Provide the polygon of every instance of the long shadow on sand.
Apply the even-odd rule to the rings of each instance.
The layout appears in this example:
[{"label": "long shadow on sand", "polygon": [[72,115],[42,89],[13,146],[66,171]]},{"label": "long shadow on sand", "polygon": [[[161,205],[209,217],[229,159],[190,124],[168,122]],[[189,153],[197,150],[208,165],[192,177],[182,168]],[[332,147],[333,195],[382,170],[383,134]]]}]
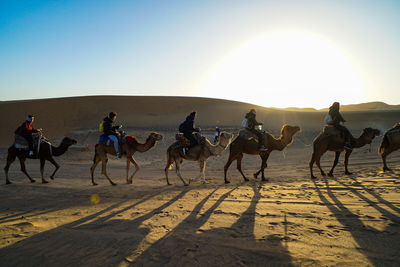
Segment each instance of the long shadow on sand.
[{"label": "long shadow on sand", "polygon": [[119,220],[121,219],[109,220],[122,213],[135,208],[136,206],[149,200],[161,192],[154,193],[131,205],[121,208],[126,201],[122,201],[96,213],[73,222],[39,234],[23,240],[5,248],[0,249],[0,257],[6,266],[79,266],[83,265],[90,266],[114,266],[122,262],[125,257],[131,253],[146,236],[150,230],[141,227],[143,222],[174,203],[183,197],[191,189],[185,189],[167,202],[152,211],[133,220]]},{"label": "long shadow on sand", "polygon": [[[335,194],[333,189],[330,187],[328,179],[324,178],[327,192],[326,195],[320,190],[326,188],[320,188],[318,184],[314,181],[316,190],[321,200],[337,219],[345,228],[345,230],[349,231],[358,245],[358,250],[367,257],[370,262],[376,266],[397,266],[400,260],[400,256],[398,252],[400,248],[400,230],[399,217],[394,214],[389,212],[376,204],[376,203],[360,193],[358,189],[340,182],[339,183],[345,186],[348,190],[377,210],[384,216],[392,220],[385,229],[381,231],[370,226],[365,225],[361,219],[360,216],[350,211],[338,198]],[[329,201],[327,197],[332,198],[333,202]]]},{"label": "long shadow on sand", "polygon": [[268,237],[262,240],[257,240],[254,234],[256,210],[256,206],[261,197],[260,190],[261,186],[253,185],[254,195],[251,200],[249,207],[231,227],[221,228],[216,228],[209,230],[201,230],[201,228],[209,219],[216,209],[232,192],[235,188],[222,195],[210,208],[200,215],[199,214],[209,197],[204,198],[200,203],[198,203],[189,216],[184,220],[172,231],[156,242],[131,263],[134,266],[240,266],[292,266],[290,254],[282,244],[282,240],[275,237]]}]

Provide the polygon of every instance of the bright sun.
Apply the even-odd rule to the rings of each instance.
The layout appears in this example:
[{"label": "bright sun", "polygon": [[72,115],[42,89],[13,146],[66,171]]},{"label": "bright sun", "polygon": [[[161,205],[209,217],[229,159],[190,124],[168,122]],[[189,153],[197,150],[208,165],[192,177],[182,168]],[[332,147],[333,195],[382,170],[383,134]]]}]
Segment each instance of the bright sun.
[{"label": "bright sun", "polygon": [[360,75],[352,61],[346,54],[324,39],[312,34],[300,32],[279,32],[257,38],[238,47],[232,51],[210,72],[207,80],[204,85],[207,95],[217,98],[230,99],[253,103],[269,107],[310,107],[319,108],[328,107],[332,102],[337,101],[344,103],[359,103],[362,97],[362,87]]}]

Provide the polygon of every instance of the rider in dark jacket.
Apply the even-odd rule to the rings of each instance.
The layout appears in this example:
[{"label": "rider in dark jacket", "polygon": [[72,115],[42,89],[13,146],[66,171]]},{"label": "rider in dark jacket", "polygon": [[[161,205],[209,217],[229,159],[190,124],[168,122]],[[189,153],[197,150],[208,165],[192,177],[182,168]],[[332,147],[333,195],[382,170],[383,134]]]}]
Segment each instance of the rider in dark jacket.
[{"label": "rider in dark jacket", "polygon": [[338,102],[334,102],[330,108],[329,109],[329,114],[331,118],[331,122],[328,122],[328,125],[332,125],[333,126],[344,134],[345,144],[344,143],[345,148],[351,150],[352,148],[350,140],[351,134],[348,129],[344,126],[339,123],[347,121],[342,117],[342,116],[339,111],[340,107],[340,105]]},{"label": "rider in dark jacket", "polygon": [[245,117],[247,120],[247,126],[246,128],[253,133],[257,135],[258,139],[258,147],[260,151],[265,151],[266,149],[264,145],[263,144],[263,133],[255,128],[256,126],[264,124],[256,121],[256,111],[255,109],[251,109],[246,115]]},{"label": "rider in dark jacket", "polygon": [[200,132],[199,128],[197,128],[195,127],[195,123],[194,121],[197,116],[197,112],[196,111],[192,111],[189,116],[187,116],[185,121],[179,125],[179,132],[183,133],[186,138],[190,141],[190,145],[189,148],[196,146],[198,143],[196,139],[193,135],[193,132]]}]

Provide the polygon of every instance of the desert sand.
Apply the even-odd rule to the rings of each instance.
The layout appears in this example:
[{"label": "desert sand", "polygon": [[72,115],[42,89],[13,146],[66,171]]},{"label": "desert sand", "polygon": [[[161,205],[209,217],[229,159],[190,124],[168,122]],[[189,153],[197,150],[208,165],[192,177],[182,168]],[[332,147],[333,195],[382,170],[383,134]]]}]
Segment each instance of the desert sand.
[{"label": "desert sand", "polygon": [[[333,177],[322,177],[315,166],[316,181],[310,179],[308,164],[312,149],[312,141],[322,127],[324,112],[283,111],[261,108],[258,117],[276,137],[283,122],[302,127],[293,144],[282,152],[272,151],[266,171],[267,182],[254,179],[252,175],[260,166],[260,158],[245,155],[242,166],[250,181],[245,183],[233,163],[228,173],[231,184],[224,184],[222,171],[229,152],[208,161],[206,172],[207,185],[197,181],[185,187],[171,169],[170,176],[171,186],[167,186],[164,175],[167,146],[173,142],[176,126],[193,107],[199,111],[198,125],[210,140],[213,135],[213,126],[220,125],[223,130],[235,133],[249,104],[209,99],[153,98],[142,97],[137,104],[117,98],[98,97],[100,104],[91,97],[75,99],[41,100],[0,104],[1,111],[12,109],[14,115],[2,122],[1,135],[0,163],[5,164],[7,146],[12,143],[12,130],[30,110],[38,116],[35,126],[45,128],[50,139],[56,146],[64,134],[77,139],[80,143],[55,160],[62,165],[54,180],[48,179],[54,167],[47,163],[45,173],[49,184],[40,184],[39,161],[27,160],[27,170],[38,182],[32,183],[20,172],[18,162],[14,162],[10,170],[11,185],[4,185],[4,175],[0,175],[0,265],[5,266],[263,266],[398,266],[400,262],[400,159],[398,150],[389,156],[388,163],[393,172],[380,172],[382,165],[377,150],[381,137],[376,138],[371,145],[355,150],[350,159],[349,168],[353,175],[344,175],[343,154]],[[142,142],[153,129],[158,131],[165,137],[155,148],[143,154],[137,153],[135,157],[142,168],[135,176],[132,185],[126,185],[125,174],[125,159],[119,160],[111,155],[108,166],[109,174],[118,185],[113,187],[96,169],[96,186],[91,185],[89,169],[92,163],[93,147],[98,137],[97,124],[110,109],[119,111],[118,121],[126,126],[126,131]],[[344,113],[351,131],[356,137],[365,126],[385,130],[399,120],[400,111],[356,111]],[[198,164],[184,161],[182,173],[185,180],[198,174]],[[333,153],[329,152],[322,157],[322,167],[328,172],[333,160]],[[172,107],[164,108],[167,102]]]}]

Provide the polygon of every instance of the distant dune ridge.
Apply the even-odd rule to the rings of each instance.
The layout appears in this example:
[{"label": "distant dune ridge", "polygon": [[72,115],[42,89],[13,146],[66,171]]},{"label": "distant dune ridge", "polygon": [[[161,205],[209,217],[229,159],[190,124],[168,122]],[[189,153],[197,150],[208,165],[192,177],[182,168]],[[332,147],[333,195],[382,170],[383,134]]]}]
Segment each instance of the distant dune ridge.
[{"label": "distant dune ridge", "polygon": [[[126,127],[136,127],[151,128],[155,130],[159,128],[177,129],[180,122],[193,110],[198,110],[197,125],[201,127],[221,126],[225,127],[239,126],[249,108],[256,108],[258,112],[257,119],[264,123],[267,130],[279,130],[282,124],[286,123],[300,126],[303,131],[314,131],[322,128],[326,111],[320,111],[310,112],[312,109],[304,109],[288,110],[262,107],[246,103],[219,99],[192,97],[137,96],[86,96],[82,97],[76,97],[13,101],[0,101],[0,114],[5,114],[1,120],[0,145],[3,146],[12,144],[14,130],[23,122],[27,114],[32,114],[36,115],[35,127],[44,129],[46,135],[50,138],[59,137],[73,130],[96,129],[101,121],[111,110],[118,113],[117,123],[121,123]],[[352,111],[343,113],[348,122],[345,124],[351,129],[358,130],[369,126],[384,130],[392,126],[400,117],[400,105],[390,105],[380,102],[373,102],[356,105],[342,106],[342,111]]]}]

